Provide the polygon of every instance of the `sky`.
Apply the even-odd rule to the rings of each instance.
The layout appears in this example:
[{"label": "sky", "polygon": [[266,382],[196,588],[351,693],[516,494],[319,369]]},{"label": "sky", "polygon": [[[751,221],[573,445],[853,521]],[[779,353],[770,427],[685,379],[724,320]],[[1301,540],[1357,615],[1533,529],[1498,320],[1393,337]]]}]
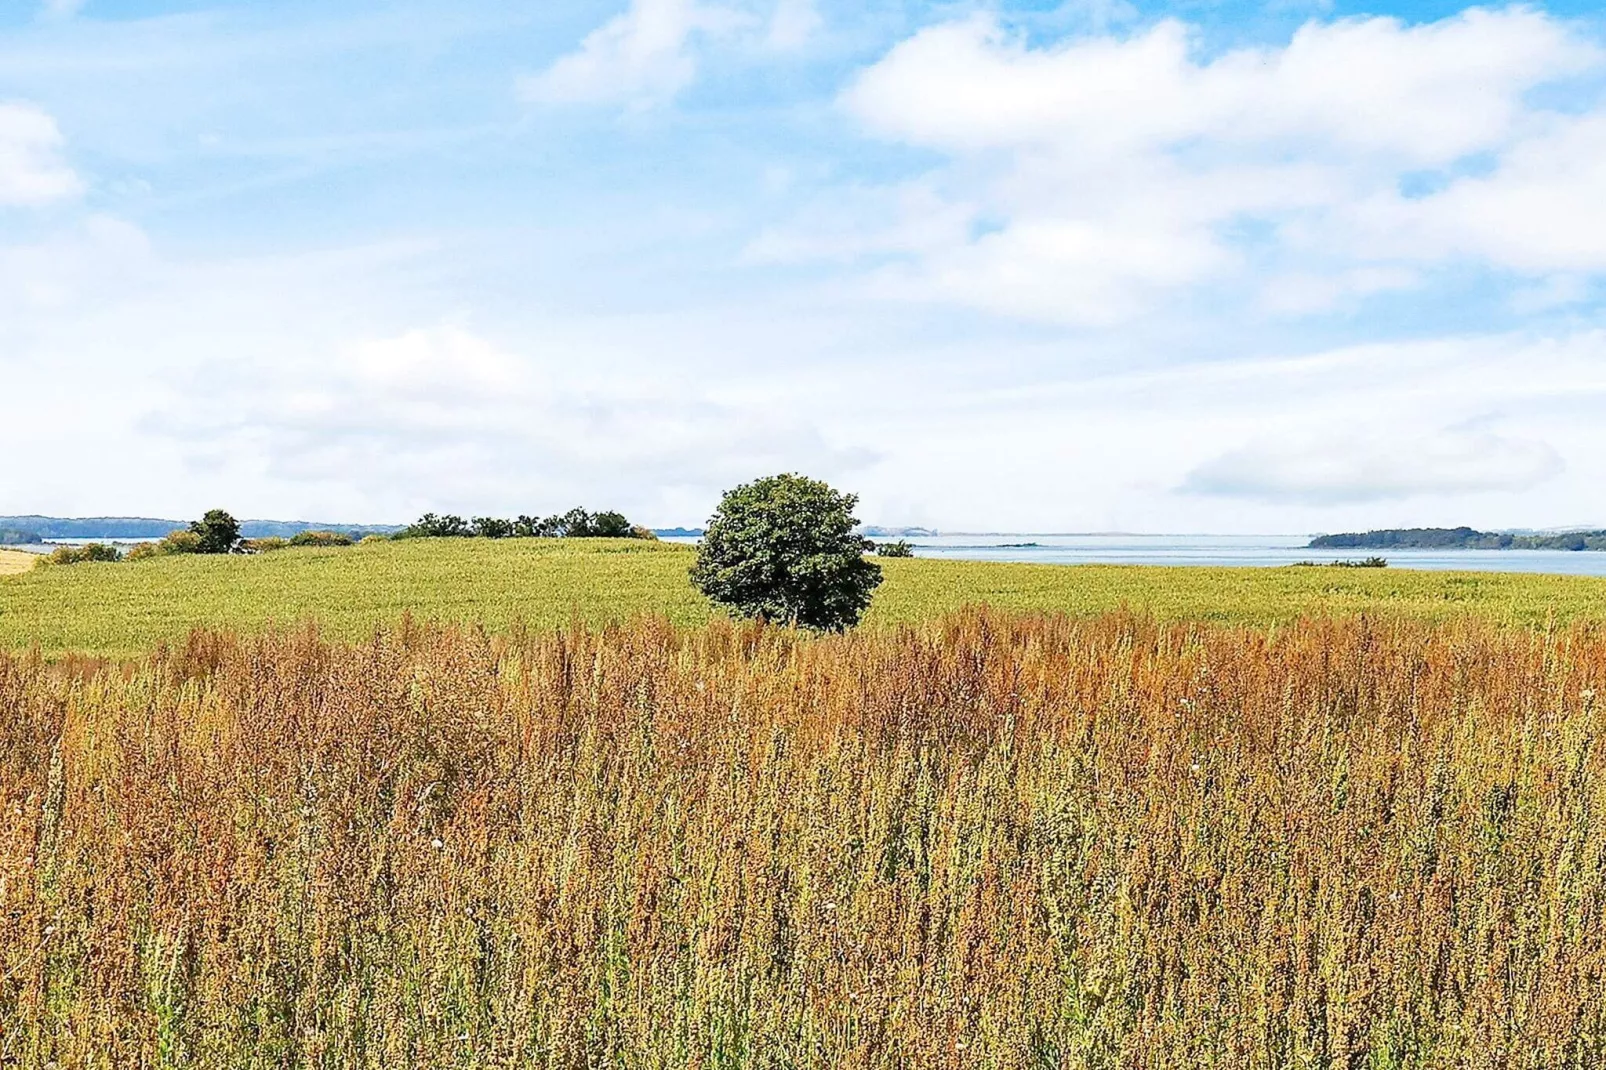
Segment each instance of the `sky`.
[{"label": "sky", "polygon": [[859,494],[863,521],[957,531],[1298,533],[1395,526],[1606,527],[1606,19],[1595,0],[1476,8],[1445,2],[1237,0],[1023,2],[788,0],[275,0],[0,0],[0,514],[191,516],[216,505],[249,517],[402,523],[425,511],[496,516],[611,507],[652,526],[700,524],[726,488],[761,475],[797,470]]}]

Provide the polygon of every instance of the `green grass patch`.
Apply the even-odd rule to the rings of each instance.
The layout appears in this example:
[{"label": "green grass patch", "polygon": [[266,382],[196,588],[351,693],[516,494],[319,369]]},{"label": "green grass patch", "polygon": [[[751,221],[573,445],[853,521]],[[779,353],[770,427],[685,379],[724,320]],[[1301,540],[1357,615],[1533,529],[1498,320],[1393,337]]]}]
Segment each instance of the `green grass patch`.
[{"label": "green grass patch", "polygon": [[[182,637],[199,624],[246,631],[314,619],[330,638],[357,639],[409,612],[419,620],[470,621],[501,629],[519,621],[543,629],[578,618],[592,624],[657,613],[678,624],[699,624],[717,613],[688,583],[693,551],[686,546],[625,540],[420,539],[343,548],[283,550],[254,557],[170,557],[130,563],[49,567],[0,579],[0,648],[124,656]],[[1040,565],[920,559],[881,560],[886,576],[866,623],[884,625],[918,621],[975,602],[1003,608],[1089,614],[1127,607],[1163,618],[1269,624],[1310,614],[1395,613],[1429,619],[1471,614],[1504,623],[1529,625],[1583,618],[1606,619],[1606,579],[1522,574],[1267,568],[1184,568]]]}]

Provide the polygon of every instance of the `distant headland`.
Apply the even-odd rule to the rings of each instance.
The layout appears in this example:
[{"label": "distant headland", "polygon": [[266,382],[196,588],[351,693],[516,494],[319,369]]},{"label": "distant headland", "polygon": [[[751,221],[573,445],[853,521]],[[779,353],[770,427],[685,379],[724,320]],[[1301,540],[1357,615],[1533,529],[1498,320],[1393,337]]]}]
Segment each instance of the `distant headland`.
[{"label": "distant headland", "polygon": [[1530,533],[1486,532],[1463,526],[1454,528],[1379,529],[1361,533],[1343,533],[1322,535],[1310,540],[1308,547],[1314,549],[1474,549],[1517,550],[1606,551],[1606,530],[1581,531],[1558,533]]}]

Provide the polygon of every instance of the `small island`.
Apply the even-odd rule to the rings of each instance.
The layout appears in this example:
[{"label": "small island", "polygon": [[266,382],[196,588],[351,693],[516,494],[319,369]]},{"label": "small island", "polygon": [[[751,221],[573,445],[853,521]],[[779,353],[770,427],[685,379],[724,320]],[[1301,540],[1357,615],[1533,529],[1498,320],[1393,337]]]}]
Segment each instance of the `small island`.
[{"label": "small island", "polygon": [[1317,536],[1307,546],[1313,549],[1407,549],[1606,551],[1606,530],[1557,533],[1520,534],[1505,532],[1486,532],[1463,526],[1454,528],[1381,529],[1360,533],[1342,533]]}]

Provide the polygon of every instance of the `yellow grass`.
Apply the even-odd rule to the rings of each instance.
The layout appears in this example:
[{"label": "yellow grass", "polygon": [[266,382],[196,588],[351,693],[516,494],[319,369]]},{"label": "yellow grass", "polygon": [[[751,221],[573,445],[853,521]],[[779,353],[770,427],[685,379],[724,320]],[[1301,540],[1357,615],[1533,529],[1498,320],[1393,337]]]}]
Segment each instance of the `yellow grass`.
[{"label": "yellow grass", "polygon": [[239,641],[200,634],[174,653],[115,668],[0,656],[0,1066],[826,1068],[1598,1068],[1606,1055],[1606,637],[1593,625],[1535,633],[1464,620],[1294,621],[1269,632],[1112,616],[1077,620],[976,614],[819,640],[725,623],[678,631],[663,623],[494,638],[472,628],[384,633],[346,647],[300,633]]},{"label": "yellow grass", "polygon": [[31,569],[38,560],[38,556],[28,552],[5,549],[0,549],[0,576],[6,576],[20,574]]}]

